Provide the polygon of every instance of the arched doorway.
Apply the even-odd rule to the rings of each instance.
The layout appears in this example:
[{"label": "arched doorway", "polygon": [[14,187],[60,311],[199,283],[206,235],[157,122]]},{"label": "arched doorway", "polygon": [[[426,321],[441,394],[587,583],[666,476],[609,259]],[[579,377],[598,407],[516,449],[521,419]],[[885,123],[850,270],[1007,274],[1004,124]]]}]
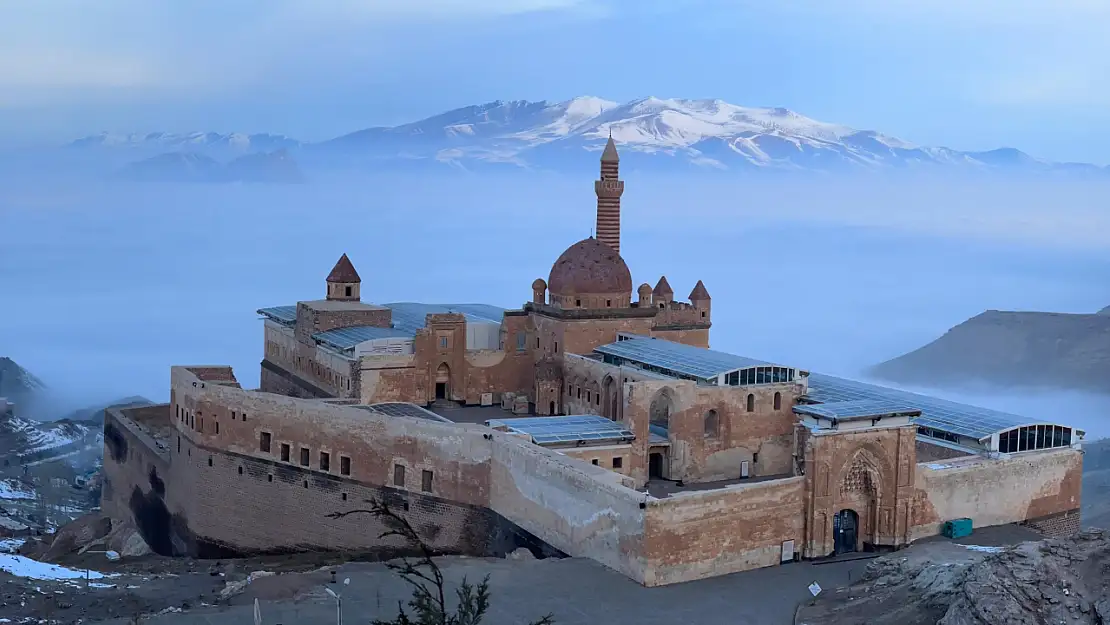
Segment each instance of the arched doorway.
[{"label": "arched doorway", "polygon": [[556,407],[556,402],[554,401],[550,401],[549,408],[549,414],[551,415],[555,415],[557,414]]},{"label": "arched doorway", "polygon": [[843,509],[834,516],[834,551],[835,555],[854,552],[858,550],[859,526],[858,514],[852,509]]},{"label": "arched doorway", "polygon": [[449,393],[450,369],[446,363],[441,363],[436,372],[435,395],[435,400],[447,400]]}]

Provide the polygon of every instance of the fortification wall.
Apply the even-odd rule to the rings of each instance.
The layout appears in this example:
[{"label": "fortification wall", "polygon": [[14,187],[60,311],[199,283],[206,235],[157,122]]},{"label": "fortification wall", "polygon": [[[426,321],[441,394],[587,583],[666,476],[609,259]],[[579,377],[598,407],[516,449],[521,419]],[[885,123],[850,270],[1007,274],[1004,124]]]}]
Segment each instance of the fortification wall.
[{"label": "fortification wall", "polygon": [[188,368],[175,367],[172,372],[172,403],[167,407],[174,432],[168,456],[170,481],[165,498],[171,522],[163,528],[164,540],[175,545],[173,552],[206,557],[301,550],[345,550],[391,556],[403,544],[379,539],[385,527],[371,515],[352,511],[369,509],[368,500],[382,501],[409,520],[431,546],[443,552],[499,557],[523,545],[538,555],[559,555],[558,551],[489,509],[491,442],[484,427],[384,416],[358,408],[292,398],[204,382]]},{"label": "fortification wall", "polygon": [[644,511],[641,507],[647,496],[631,489],[632,480],[580,461],[566,458],[550,450],[528,444],[501,433],[494,433],[491,479],[490,508],[554,547],[572,556],[589,557],[640,582],[644,581],[645,572],[643,558]]},{"label": "fortification wall", "polygon": [[166,482],[169,477],[169,452],[135,422],[151,420],[169,424],[170,405],[162,404],[153,406],[125,409],[108,409],[104,411],[104,429],[103,484],[101,496],[101,510],[112,518],[132,520],[148,545],[158,554],[173,555],[174,551],[171,540],[171,520],[166,503]]},{"label": "fortification wall", "polygon": [[741,484],[720,489],[680,493],[664,499],[650,499],[646,507],[644,537],[645,585],[652,586],[682,582],[780,564],[784,541],[793,540],[799,548],[804,534],[805,478],[800,477]]},{"label": "fortification wall", "polygon": [[1039,519],[1052,518],[1074,511],[1078,517],[1081,488],[1082,452],[1071,449],[1030,452],[1001,459],[971,457],[938,463],[919,463],[916,468],[917,512],[911,532],[911,540],[938,534],[944,521],[959,518],[972,518],[975,527],[1031,521],[1034,526]]}]

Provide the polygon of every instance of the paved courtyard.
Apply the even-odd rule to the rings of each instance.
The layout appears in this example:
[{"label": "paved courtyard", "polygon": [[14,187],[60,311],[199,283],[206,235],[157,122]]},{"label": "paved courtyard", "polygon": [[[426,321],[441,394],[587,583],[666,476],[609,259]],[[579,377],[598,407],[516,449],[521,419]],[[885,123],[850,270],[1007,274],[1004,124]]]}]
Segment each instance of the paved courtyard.
[{"label": "paved courtyard", "polygon": [[[858,576],[869,560],[818,565],[798,563],[690,583],[647,589],[587,559],[525,561],[453,558],[443,560],[443,570],[454,586],[464,575],[473,581],[490,574],[492,604],[484,625],[524,625],[551,612],[559,625],[596,625],[625,623],[682,625],[767,625],[792,623],[797,603],[809,597],[807,587],[813,580],[828,588],[849,582],[849,575]],[[253,599],[258,595],[265,625],[330,625],[336,622],[336,603],[323,589],[324,585],[342,591],[344,622],[365,624],[376,618],[395,618],[399,601],[411,597],[410,589],[382,564],[357,564],[341,566],[337,579],[351,578],[350,586],[328,585],[328,573],[302,574],[296,582],[285,575],[257,580],[248,591],[236,598],[232,607],[195,609],[187,613],[171,613],[146,619],[142,622],[154,625],[236,625],[253,623]],[[272,598],[287,591],[290,584],[304,584],[306,593],[298,600]],[[126,620],[103,622],[124,625]]]},{"label": "paved courtyard", "polygon": [[[827,591],[859,579],[871,557],[829,562],[799,562],[659,588],[646,588],[590,560],[580,558],[536,560],[453,558],[439,560],[449,583],[449,594],[464,576],[473,582],[490,575],[491,608],[483,625],[524,625],[550,613],[558,625],[676,625],[791,625],[798,603],[811,599],[807,587],[815,580]],[[331,585],[328,571],[259,578],[228,607],[191,609],[188,613],[170,613],[143,620],[152,625],[236,625],[253,623],[253,599],[259,598],[264,625],[330,625],[336,622],[336,602],[323,590],[325,586],[342,592],[344,622],[366,624],[377,618],[394,618],[399,602],[411,598],[411,589],[382,563],[353,563],[340,566],[336,579],[350,578],[350,585]],[[971,536],[955,541],[939,537],[929,538],[897,553],[895,557],[921,557],[934,550],[957,557],[963,550],[951,543],[974,545],[1006,545],[1039,538],[1033,531],[1013,525],[979,529]],[[125,625],[127,620],[113,620],[102,624]]]}]

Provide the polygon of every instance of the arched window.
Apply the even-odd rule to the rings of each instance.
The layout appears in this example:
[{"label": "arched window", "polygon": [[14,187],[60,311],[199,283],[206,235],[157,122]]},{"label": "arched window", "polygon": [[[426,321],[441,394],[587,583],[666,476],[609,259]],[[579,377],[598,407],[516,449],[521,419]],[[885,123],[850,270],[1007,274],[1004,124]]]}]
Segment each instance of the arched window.
[{"label": "arched window", "polygon": [[748,394],[746,400],[746,406],[747,412],[754,412],[755,404],[755,399],[754,394]]},{"label": "arched window", "polygon": [[781,410],[781,392],[775,392],[773,399],[773,405],[775,410]]},{"label": "arched window", "polygon": [[649,408],[650,424],[664,428],[669,428],[669,419],[672,409],[672,404],[670,395],[667,389],[662,389],[653,399]]},{"label": "arched window", "polygon": [[710,410],[704,414],[704,435],[707,437],[715,437],[719,436],[719,416],[716,410]]}]

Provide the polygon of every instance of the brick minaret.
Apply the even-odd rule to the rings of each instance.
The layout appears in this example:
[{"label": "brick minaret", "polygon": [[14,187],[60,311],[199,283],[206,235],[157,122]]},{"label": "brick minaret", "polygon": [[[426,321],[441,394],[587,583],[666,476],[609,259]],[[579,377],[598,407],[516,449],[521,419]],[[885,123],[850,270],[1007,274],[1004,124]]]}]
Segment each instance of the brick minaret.
[{"label": "brick minaret", "polygon": [[600,180],[595,181],[595,192],[597,196],[597,213],[596,236],[598,240],[610,246],[619,254],[620,250],[620,201],[624,188],[624,182],[618,179],[619,171],[619,158],[616,147],[610,132],[610,136],[601,157],[601,171]]}]

